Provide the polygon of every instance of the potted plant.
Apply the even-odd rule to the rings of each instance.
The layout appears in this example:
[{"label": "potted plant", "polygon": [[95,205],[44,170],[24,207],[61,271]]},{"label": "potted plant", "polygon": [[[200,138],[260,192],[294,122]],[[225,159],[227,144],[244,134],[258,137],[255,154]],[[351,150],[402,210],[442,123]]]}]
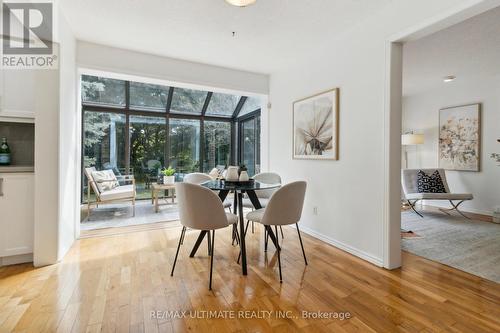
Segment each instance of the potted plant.
[{"label": "potted plant", "polygon": [[174,184],[175,182],[175,175],[174,177],[175,172],[177,171],[170,166],[167,168],[165,168],[161,170],[161,174],[163,175],[163,182],[165,185]]}]

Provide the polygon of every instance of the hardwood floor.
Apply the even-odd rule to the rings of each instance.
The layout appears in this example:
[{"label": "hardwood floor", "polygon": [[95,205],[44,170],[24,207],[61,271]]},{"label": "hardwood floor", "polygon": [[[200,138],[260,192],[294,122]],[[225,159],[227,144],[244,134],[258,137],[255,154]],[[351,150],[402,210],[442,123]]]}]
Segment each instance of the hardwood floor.
[{"label": "hardwood floor", "polygon": [[[185,332],[264,332],[268,331],[285,332],[435,332],[439,331],[462,332],[500,332],[500,285],[409,254],[404,253],[404,268],[392,271],[384,270],[308,236],[303,236],[309,265],[305,267],[295,229],[286,228],[282,256],[284,280],[280,285],[274,248],[271,244],[267,255],[263,252],[262,227],[258,227],[256,233],[247,237],[249,273],[247,277],[242,277],[240,267],[235,263],[239,248],[230,246],[230,228],[216,233],[213,292],[208,292],[208,268],[207,245],[202,246],[197,257],[190,259],[189,252],[198,232],[188,232],[181,250],[174,277],[169,276],[181,228],[149,230],[78,240],[61,264],[35,269],[26,264],[0,268],[0,332],[18,331],[27,332]],[[190,311],[194,315],[196,310],[235,310],[225,314],[236,318],[220,319],[168,318],[163,311]],[[302,318],[302,311],[350,313],[350,319]],[[272,310],[270,318],[259,312],[236,312],[245,310]],[[239,319],[242,314],[263,318]],[[280,313],[286,318],[276,318]],[[207,313],[196,312],[200,316]]]}]

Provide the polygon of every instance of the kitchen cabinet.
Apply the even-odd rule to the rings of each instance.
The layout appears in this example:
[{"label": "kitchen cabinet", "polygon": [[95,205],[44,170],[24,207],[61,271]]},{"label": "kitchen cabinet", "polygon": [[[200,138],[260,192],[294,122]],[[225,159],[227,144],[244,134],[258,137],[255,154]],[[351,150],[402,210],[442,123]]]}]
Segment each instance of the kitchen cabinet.
[{"label": "kitchen cabinet", "polygon": [[34,215],[34,173],[0,173],[0,257],[6,257],[33,253]]}]

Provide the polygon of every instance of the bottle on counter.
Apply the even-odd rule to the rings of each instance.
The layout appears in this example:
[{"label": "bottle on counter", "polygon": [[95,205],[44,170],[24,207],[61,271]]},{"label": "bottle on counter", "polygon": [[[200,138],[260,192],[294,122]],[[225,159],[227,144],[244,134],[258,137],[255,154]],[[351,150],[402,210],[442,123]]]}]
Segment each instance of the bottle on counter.
[{"label": "bottle on counter", "polygon": [[7,140],[6,138],[2,138],[2,141],[0,145],[0,165],[10,165],[11,161],[11,152],[7,142]]}]

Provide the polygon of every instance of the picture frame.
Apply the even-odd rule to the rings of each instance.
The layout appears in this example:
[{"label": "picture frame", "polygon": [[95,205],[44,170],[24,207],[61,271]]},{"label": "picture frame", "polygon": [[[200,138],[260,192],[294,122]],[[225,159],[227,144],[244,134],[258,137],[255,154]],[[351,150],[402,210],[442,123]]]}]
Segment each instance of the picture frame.
[{"label": "picture frame", "polygon": [[292,143],[292,159],[331,160],[339,160],[339,88],[334,88],[294,101],[292,109],[293,114]]},{"label": "picture frame", "polygon": [[479,172],[481,161],[481,103],[475,103],[473,104],[461,105],[443,108],[439,110],[439,116],[438,159],[439,167],[447,170],[466,171]]}]

